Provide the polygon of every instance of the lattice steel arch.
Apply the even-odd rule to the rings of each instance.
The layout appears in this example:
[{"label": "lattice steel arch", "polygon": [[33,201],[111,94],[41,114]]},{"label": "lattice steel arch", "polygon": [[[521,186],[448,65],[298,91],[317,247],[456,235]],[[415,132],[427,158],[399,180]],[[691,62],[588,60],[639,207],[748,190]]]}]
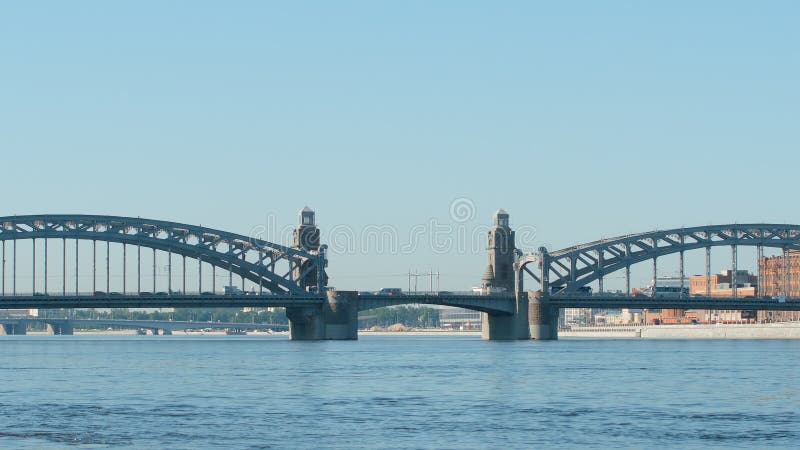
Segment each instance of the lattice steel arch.
[{"label": "lattice steel arch", "polygon": [[[63,238],[129,244],[173,253],[198,260],[231,272],[255,283],[273,293],[288,294],[301,294],[306,292],[306,286],[302,286],[298,280],[304,280],[307,275],[316,271],[319,291],[327,278],[325,271],[326,261],[324,245],[318,253],[287,247],[251,237],[209,228],[166,221],[127,217],[88,215],[61,215],[35,215],[0,217],[0,241],[31,239],[45,239]],[[277,273],[277,263],[287,261],[289,269],[284,273]]]},{"label": "lattice steel arch", "polygon": [[[551,289],[559,294],[574,293],[582,287],[607,275],[635,264],[672,254],[698,249],[722,246],[754,246],[780,248],[790,250],[800,250],[800,225],[774,224],[732,224],[661,230],[604,239],[551,252],[542,246],[537,253],[521,256],[517,262],[518,290],[522,290],[522,273],[526,272],[542,285],[543,290]],[[537,266],[536,274],[529,266],[533,264]]]}]

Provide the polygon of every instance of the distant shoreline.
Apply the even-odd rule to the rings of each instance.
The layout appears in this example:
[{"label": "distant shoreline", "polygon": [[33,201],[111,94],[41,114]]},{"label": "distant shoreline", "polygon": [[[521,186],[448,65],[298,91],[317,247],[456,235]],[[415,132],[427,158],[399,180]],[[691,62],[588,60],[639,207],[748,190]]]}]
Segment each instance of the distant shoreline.
[{"label": "distant shoreline", "polygon": [[[753,324],[643,325],[603,326],[574,327],[569,330],[560,330],[558,334],[559,338],[600,338],[617,339],[621,338],[638,339],[800,339],[800,322],[790,322],[788,323]],[[396,331],[358,330],[359,336],[481,336],[481,332],[476,330],[464,331],[426,329],[422,330]],[[75,330],[74,335],[117,336],[138,335],[137,330]],[[176,336],[226,336],[226,331],[190,331],[178,330],[171,333]],[[288,336],[288,331],[276,331],[271,333],[259,331],[250,331],[245,334],[251,336]],[[27,335],[44,336],[48,333],[41,331],[29,331]]]},{"label": "distant shoreline", "polygon": [[559,338],[629,338],[652,339],[800,339],[800,323],[792,322],[785,323],[755,324],[718,324],[710,325],[706,324],[690,325],[640,325],[601,327],[575,327],[567,331],[559,331]]},{"label": "distant shoreline", "polygon": [[359,336],[364,335],[398,336],[481,336],[481,331],[464,331],[442,330],[424,330],[402,331],[375,331],[359,330]]}]

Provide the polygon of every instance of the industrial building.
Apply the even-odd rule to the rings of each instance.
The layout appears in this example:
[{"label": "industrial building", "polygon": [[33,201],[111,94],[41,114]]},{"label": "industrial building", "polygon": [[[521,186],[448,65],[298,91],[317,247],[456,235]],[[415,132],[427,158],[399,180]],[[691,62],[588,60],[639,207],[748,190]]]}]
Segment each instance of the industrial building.
[{"label": "industrial building", "polygon": [[[705,275],[696,275],[689,278],[689,294],[714,297],[734,297],[734,285],[736,289],[736,296],[740,298],[755,297],[757,293],[758,276],[752,274],[746,270],[724,270],[718,274],[713,274],[707,279]],[[701,323],[730,323],[757,322],[757,315],[755,311],[722,310],[695,310],[693,314],[686,317]]]},{"label": "industrial building", "polygon": [[[800,298],[800,251],[788,250],[777,256],[763,257],[759,258],[759,277],[758,288],[761,295],[771,297]],[[758,311],[758,320],[768,322],[800,321],[800,312],[794,311]]]}]

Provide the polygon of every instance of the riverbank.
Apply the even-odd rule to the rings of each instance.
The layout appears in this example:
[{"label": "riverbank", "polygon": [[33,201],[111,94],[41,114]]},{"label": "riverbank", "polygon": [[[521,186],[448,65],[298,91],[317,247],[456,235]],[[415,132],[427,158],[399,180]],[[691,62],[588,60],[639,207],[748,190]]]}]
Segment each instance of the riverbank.
[{"label": "riverbank", "polygon": [[[126,330],[75,330],[73,334],[77,336],[80,335],[106,335],[110,336],[131,335],[139,335],[138,331],[133,329]],[[228,334],[222,330],[202,331],[174,330],[171,335],[180,336],[224,336]],[[258,336],[275,335],[288,335],[288,331],[276,331],[272,332],[256,331],[247,331],[246,335]],[[25,334],[33,336],[46,336],[51,334],[43,331],[29,331]],[[147,334],[151,336],[152,332],[148,330]]]},{"label": "riverbank", "polygon": [[[800,339],[800,323],[773,323],[769,324],[726,324],[704,325],[648,325],[573,327],[568,330],[559,330],[559,338],[614,338],[667,339]],[[481,331],[462,331],[427,329],[420,330],[396,331],[374,330],[359,330],[359,336],[481,336]],[[137,330],[75,330],[74,335],[137,335]],[[178,336],[225,336],[226,332],[221,330],[205,331],[194,331],[176,330],[171,333]],[[288,331],[265,332],[261,331],[249,331],[245,334],[252,336],[279,335],[289,335]],[[29,331],[27,335],[48,335],[44,331]]]},{"label": "riverbank", "polygon": [[569,330],[559,330],[559,338],[630,338],[653,339],[800,339],[800,323],[771,323],[769,324],[726,324],[704,325],[658,325],[636,326],[590,327],[574,327]]}]

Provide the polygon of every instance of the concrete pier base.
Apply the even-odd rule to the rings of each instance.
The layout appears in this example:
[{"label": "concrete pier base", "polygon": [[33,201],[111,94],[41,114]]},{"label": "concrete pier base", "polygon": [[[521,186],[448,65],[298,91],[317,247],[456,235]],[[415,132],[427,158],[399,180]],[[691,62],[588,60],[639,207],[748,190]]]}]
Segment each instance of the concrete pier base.
[{"label": "concrete pier base", "polygon": [[503,315],[486,313],[482,313],[482,338],[485,340],[526,340],[530,338],[530,331],[528,321],[529,301],[527,292],[518,293],[516,304],[516,312],[512,315]]},{"label": "concrete pier base", "polygon": [[358,336],[358,294],[354,291],[328,291],[327,296],[327,302],[321,307],[286,308],[286,312],[290,322],[290,340],[356,340]]},{"label": "concrete pier base", "polygon": [[24,322],[17,322],[19,323],[0,324],[0,335],[27,335],[27,324]]},{"label": "concrete pier base", "polygon": [[354,340],[358,339],[358,293],[354,291],[329,291],[327,294],[327,302],[323,308],[325,335],[324,339],[339,340]]},{"label": "concrete pier base", "polygon": [[317,307],[307,307],[297,308],[287,307],[286,312],[289,322],[290,339],[299,341],[324,339],[324,324],[322,320],[322,309]]},{"label": "concrete pier base", "polygon": [[559,312],[558,308],[550,306],[549,301],[546,297],[542,296],[540,291],[530,293],[531,300],[529,304],[529,316],[530,338],[536,340],[558,340],[558,322]]}]

